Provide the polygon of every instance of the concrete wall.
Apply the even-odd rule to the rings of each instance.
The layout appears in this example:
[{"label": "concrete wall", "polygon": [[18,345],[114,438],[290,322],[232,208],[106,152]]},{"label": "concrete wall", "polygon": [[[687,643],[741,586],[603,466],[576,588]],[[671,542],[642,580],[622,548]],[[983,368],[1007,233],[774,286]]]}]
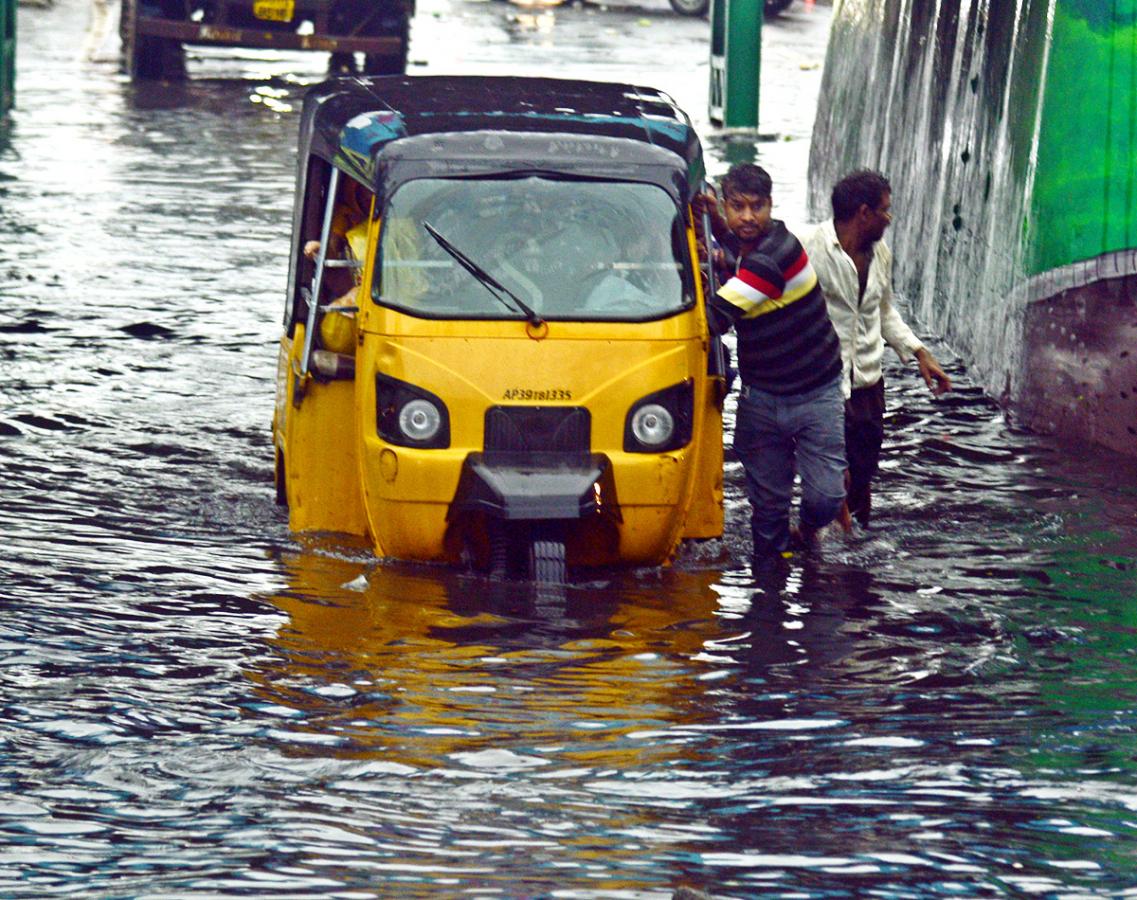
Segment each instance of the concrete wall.
[{"label": "concrete wall", "polygon": [[[837,0],[811,153],[810,204],[814,217],[828,216],[828,189],[845,171],[864,166],[883,169],[893,182],[895,221],[889,238],[897,257],[897,285],[924,326],[948,338],[992,394],[1014,406],[1036,427],[1117,445],[1137,426],[1137,410],[1053,411],[1072,390],[1087,408],[1090,394],[1118,393],[1127,373],[1080,380],[1079,370],[1113,365],[1082,351],[1092,342],[1115,361],[1127,358],[1132,335],[1123,327],[1114,340],[1088,319],[1106,312],[1123,324],[1137,266],[1137,193],[1133,160],[1137,157],[1137,0]],[[1066,339],[1061,361],[1049,350],[1040,354],[1038,341],[1049,332]],[[1110,437],[1092,420],[1121,414],[1134,418]],[[1095,326],[1091,341],[1068,337],[1079,321]],[[1056,382],[1038,370],[1058,365],[1067,370]],[[1119,282],[1101,290],[1101,277]],[[1055,317],[1055,301],[1066,309]]]}]

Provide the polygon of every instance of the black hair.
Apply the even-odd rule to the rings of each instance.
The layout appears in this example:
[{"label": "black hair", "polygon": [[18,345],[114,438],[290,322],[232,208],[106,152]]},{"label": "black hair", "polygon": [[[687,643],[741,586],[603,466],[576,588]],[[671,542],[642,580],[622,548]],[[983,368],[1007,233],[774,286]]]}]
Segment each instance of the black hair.
[{"label": "black hair", "polygon": [[831,198],[834,220],[840,222],[847,221],[853,217],[863,204],[873,209],[878,207],[886,193],[891,193],[891,186],[887,178],[879,172],[867,169],[861,169],[847,174],[833,188]]},{"label": "black hair", "polygon": [[734,194],[744,193],[752,194],[764,199],[770,199],[772,190],[772,178],[762,167],[749,163],[736,163],[730,167],[721,182],[721,189],[724,197]]}]

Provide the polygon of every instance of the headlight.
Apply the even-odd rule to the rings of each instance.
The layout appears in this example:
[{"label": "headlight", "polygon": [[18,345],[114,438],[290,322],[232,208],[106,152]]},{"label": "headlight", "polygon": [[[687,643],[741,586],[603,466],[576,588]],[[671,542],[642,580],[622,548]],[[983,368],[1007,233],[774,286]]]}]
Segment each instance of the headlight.
[{"label": "headlight", "polygon": [[666,444],[674,433],[674,418],[668,410],[659,404],[648,404],[638,408],[631,417],[631,429],[634,436],[643,446],[650,448],[657,448]]},{"label": "headlight", "polygon": [[660,453],[675,450],[690,443],[692,435],[694,411],[694,380],[690,379],[683,382],[642,397],[631,408],[626,416],[623,451],[637,453]]},{"label": "headlight", "polygon": [[447,408],[439,397],[430,392],[411,384],[377,372],[375,376],[377,432],[384,441],[393,445],[430,449],[448,448],[450,444],[449,418]]},{"label": "headlight", "polygon": [[417,399],[405,404],[398,413],[398,424],[404,435],[413,441],[420,442],[429,441],[436,436],[441,427],[442,420],[441,415],[437,407],[429,401],[424,399]]}]

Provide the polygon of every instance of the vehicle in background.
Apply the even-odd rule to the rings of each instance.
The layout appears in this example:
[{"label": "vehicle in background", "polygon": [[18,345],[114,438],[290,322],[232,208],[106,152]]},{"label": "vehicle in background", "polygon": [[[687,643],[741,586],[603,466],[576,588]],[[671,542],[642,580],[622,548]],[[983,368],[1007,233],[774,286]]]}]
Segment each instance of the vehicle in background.
[{"label": "vehicle in background", "polygon": [[[709,12],[710,0],[669,0],[674,11],[682,15],[691,16],[704,16]],[[769,17],[775,16],[788,9],[794,0],[764,0],[764,16]]]},{"label": "vehicle in background", "polygon": [[690,200],[705,184],[701,145],[688,117],[662,92],[640,86],[538,78],[437,76],[333,79],[308,90],[302,112],[288,292],[278,362],[273,435],[277,499],[288,506],[293,531],[339,532],[368,537],[377,556],[463,565],[501,577],[519,574],[559,584],[569,568],[668,564],[683,540],[722,536],[722,406],[727,368],[709,325]]},{"label": "vehicle in background", "polygon": [[403,74],[406,65],[410,20],[414,12],[414,0],[121,0],[120,29],[124,70],[135,79],[171,79],[185,76],[184,45],[215,45],[329,52],[334,71],[348,73],[357,69],[368,74]]}]

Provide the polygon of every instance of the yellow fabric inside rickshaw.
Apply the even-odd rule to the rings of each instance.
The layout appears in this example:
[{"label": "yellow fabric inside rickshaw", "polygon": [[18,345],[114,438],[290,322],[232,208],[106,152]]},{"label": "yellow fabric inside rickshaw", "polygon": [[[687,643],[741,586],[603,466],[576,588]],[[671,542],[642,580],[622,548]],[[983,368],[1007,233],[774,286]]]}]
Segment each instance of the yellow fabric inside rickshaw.
[{"label": "yellow fabric inside rickshaw", "polygon": [[[337,306],[353,307],[357,306],[357,295],[361,269],[354,272],[356,285],[331,303],[332,308],[322,318],[319,328],[321,343],[324,348],[336,353],[347,354],[354,354],[357,338],[357,325],[355,309],[335,310]],[[346,232],[347,258],[362,262],[366,254],[368,223],[366,219]]]}]

